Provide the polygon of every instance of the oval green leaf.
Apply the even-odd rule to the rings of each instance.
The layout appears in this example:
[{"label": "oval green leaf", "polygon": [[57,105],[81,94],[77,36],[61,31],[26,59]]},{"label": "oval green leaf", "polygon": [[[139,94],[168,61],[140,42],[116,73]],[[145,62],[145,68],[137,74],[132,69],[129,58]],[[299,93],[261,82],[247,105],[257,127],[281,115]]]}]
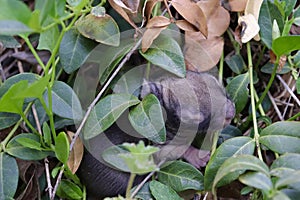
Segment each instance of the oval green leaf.
[{"label": "oval green leaf", "polygon": [[168,200],[172,199],[173,200],[183,200],[173,189],[157,181],[153,180],[154,181],[151,181],[149,185],[150,187],[151,194],[156,198],[154,199],[164,200]]},{"label": "oval green leaf", "polygon": [[61,198],[72,199],[82,199],[83,197],[83,193],[79,186],[78,186],[74,183],[69,180],[62,180],[58,188],[57,193]]},{"label": "oval green leaf", "polygon": [[156,143],[164,143],[166,140],[166,129],[165,129],[161,106],[159,101],[155,95],[151,94],[145,97],[140,103],[131,110],[130,109],[129,117],[129,121],[136,131],[148,139]]},{"label": "oval green leaf", "polygon": [[112,17],[106,14],[103,16],[95,16],[91,14],[90,14],[86,16],[76,24],[76,26],[79,32],[84,36],[91,39],[104,44],[114,46],[118,46],[120,43],[120,34],[119,29],[117,24]]},{"label": "oval green leaf", "polygon": [[70,149],[69,144],[68,138],[65,132],[60,132],[56,138],[55,141],[55,154],[58,160],[62,162],[64,164],[66,164],[68,160],[69,156]]},{"label": "oval green leaf", "polygon": [[[28,24],[31,17],[31,12],[29,8],[23,1],[15,0],[0,0],[0,20],[13,20],[18,21],[22,23],[27,25]],[[0,26],[1,28],[0,30],[2,30],[2,26]]]},{"label": "oval green leaf", "polygon": [[247,73],[236,76],[232,79],[227,86],[226,89],[229,95],[235,103],[236,111],[236,113],[240,113],[244,108],[246,105],[248,101],[248,96],[249,92],[247,87],[249,83],[249,74]]},{"label": "oval green leaf", "polygon": [[227,159],[235,155],[244,154],[252,154],[254,153],[255,143],[253,139],[249,137],[245,137],[244,136],[240,137],[237,137],[227,140],[219,146],[219,147],[216,151],[211,157],[209,162],[206,167],[204,179],[204,185],[206,190],[210,190],[211,188],[217,172],[221,166],[225,161]]},{"label": "oval green leaf", "polygon": [[281,122],[276,122],[262,130],[260,135],[262,136],[271,135],[283,135],[296,137],[300,137],[300,122],[294,121],[283,121]]},{"label": "oval green leaf", "polygon": [[298,35],[293,35],[291,36],[284,36],[277,38],[273,41],[272,48],[273,52],[278,56],[280,56],[284,54],[287,55],[293,51],[296,50],[300,50],[300,36]]},{"label": "oval green leaf", "polygon": [[19,176],[19,171],[17,163],[15,159],[5,153],[1,152],[0,155],[0,199],[13,199],[15,193],[17,189]]},{"label": "oval green leaf", "polygon": [[217,172],[215,178],[213,182],[212,189],[213,194],[216,194],[216,189],[215,189],[219,181],[220,181],[225,177],[231,179],[232,182],[234,180],[238,177],[234,176],[230,177],[232,173],[234,174],[238,173],[240,175],[244,173],[247,170],[255,171],[265,173],[263,174],[269,175],[269,170],[267,165],[262,161],[256,157],[251,155],[238,155],[227,159],[221,166]]},{"label": "oval green leaf", "polygon": [[280,30],[282,31],[284,26],[283,17],[275,4],[268,0],[264,0],[261,6],[260,11],[258,23],[259,23],[261,40],[265,43],[268,48],[271,49],[272,47],[272,35],[273,25],[273,21],[276,20]]},{"label": "oval green leaf", "polygon": [[160,35],[159,37],[154,40],[150,48],[144,53],[141,50],[140,53],[141,55],[150,62],[180,77],[185,77],[186,71],[186,70],[183,53],[178,43],[173,38]]},{"label": "oval green leaf", "polygon": [[70,74],[76,70],[84,63],[87,58],[89,54],[94,48],[97,44],[91,40],[88,39],[80,35],[80,34],[76,29],[72,29],[65,33],[60,45],[59,52],[60,61],[65,71]]},{"label": "oval green leaf", "polygon": [[300,138],[296,137],[289,136],[283,135],[267,135],[259,138],[259,142],[273,151],[279,153],[279,154],[290,153],[300,153]]},{"label": "oval green leaf", "polygon": [[98,135],[104,131],[112,125],[120,116],[125,110],[131,106],[138,104],[140,102],[138,98],[132,95],[126,94],[113,94],[107,96],[100,100],[92,110],[83,129],[83,133],[84,139],[90,139]]},{"label": "oval green leaf", "polygon": [[234,55],[230,57],[226,57],[225,59],[226,63],[230,68],[231,70],[237,74],[241,74],[242,72],[246,67],[246,65],[241,55],[239,54],[235,55]]},{"label": "oval green leaf", "polygon": [[273,185],[270,177],[263,173],[259,172],[249,172],[245,174],[244,174],[239,177],[239,181],[248,186],[250,186],[261,190],[265,193],[269,192],[271,189],[272,191]]},{"label": "oval green leaf", "polygon": [[281,156],[274,161],[271,166],[271,169],[282,168],[290,168],[296,170],[300,170],[300,154],[292,153],[288,153]]},{"label": "oval green leaf", "polygon": [[[63,118],[73,119],[76,123],[77,122],[82,118],[82,110],[80,102],[77,96],[71,87],[65,83],[60,81],[55,81],[52,88],[52,111],[57,115]],[[47,106],[49,106],[48,97],[48,91],[47,89],[43,96]]]},{"label": "oval green leaf", "polygon": [[0,130],[7,128],[11,126],[16,123],[17,123],[17,122],[20,118],[21,117],[17,114],[10,113],[0,112]]},{"label": "oval green leaf", "polygon": [[204,183],[203,176],[200,171],[196,169],[196,168],[189,164],[181,161],[174,161],[159,169],[161,170],[157,173],[158,175],[158,180],[166,185],[170,186],[173,189],[177,192],[178,192],[190,189],[197,190],[199,191],[204,190]]},{"label": "oval green leaf", "polygon": [[17,142],[18,139],[23,138],[28,138],[35,141],[39,143],[40,142],[40,138],[37,135],[28,133],[23,133],[16,136],[7,144],[6,148],[6,152],[11,155],[24,160],[40,160],[50,155],[52,155],[52,152],[50,151],[42,151],[26,147],[25,147]]},{"label": "oval green leaf", "polygon": [[296,171],[290,172],[287,176],[283,176],[278,179],[275,184],[275,187],[278,188],[282,188],[287,186],[291,186],[291,185],[296,183],[300,183],[300,170],[298,170]]}]

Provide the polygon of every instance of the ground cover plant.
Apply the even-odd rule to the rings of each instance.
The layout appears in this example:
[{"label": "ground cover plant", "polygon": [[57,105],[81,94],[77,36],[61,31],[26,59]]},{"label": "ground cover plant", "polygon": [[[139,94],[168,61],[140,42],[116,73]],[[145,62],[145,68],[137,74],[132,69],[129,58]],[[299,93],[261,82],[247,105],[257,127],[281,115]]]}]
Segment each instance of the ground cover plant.
[{"label": "ground cover plant", "polygon": [[[127,164],[125,170],[132,172],[125,198],[150,199],[189,199],[191,194],[203,199],[231,198],[240,199],[297,199],[300,194],[300,103],[299,99],[300,89],[299,69],[300,65],[300,6],[296,0],[231,0],[227,1],[149,0],[144,1],[96,0],[0,0],[0,139],[0,199],[86,199],[85,187],[75,173],[82,159],[84,148],[79,135],[84,139],[91,139],[110,127],[120,115],[130,108],[129,120],[133,127],[150,141],[159,142],[165,141],[166,133],[158,128],[163,124],[161,109],[156,96],[150,95],[141,100],[134,95],[135,82],[124,77],[119,92],[112,93],[118,77],[143,62],[146,70],[150,71],[157,67],[184,78],[187,70],[214,73],[226,86],[226,90],[235,104],[236,114],[231,124],[215,137],[210,160],[205,168],[199,170],[184,161],[175,161],[162,166],[154,164],[152,156],[159,148],[141,143],[134,145],[123,144],[126,153],[109,151],[105,155],[112,164],[117,160]],[[137,188],[131,188],[135,175],[148,173],[155,178]],[[82,79],[85,67],[92,63],[98,67],[94,81]],[[94,93],[88,93],[91,81]],[[150,110],[151,105],[157,109]]]}]

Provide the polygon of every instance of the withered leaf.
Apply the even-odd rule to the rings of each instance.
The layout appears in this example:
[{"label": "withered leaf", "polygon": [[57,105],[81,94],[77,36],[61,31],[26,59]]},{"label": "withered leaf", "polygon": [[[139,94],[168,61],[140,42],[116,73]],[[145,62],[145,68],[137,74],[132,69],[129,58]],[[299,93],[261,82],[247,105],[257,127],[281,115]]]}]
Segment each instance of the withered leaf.
[{"label": "withered leaf", "polygon": [[208,37],[211,37],[220,36],[226,31],[229,26],[230,21],[230,17],[229,12],[219,5],[218,1],[214,0],[212,1],[199,1],[197,4],[203,11],[206,17],[207,21],[208,33]]},{"label": "withered leaf", "polygon": [[137,30],[138,28],[131,18],[128,15],[124,9],[123,11],[123,8],[118,5],[112,0],[108,0],[108,1],[114,10],[118,12],[129,24]]},{"label": "withered leaf", "polygon": [[165,26],[163,27],[147,29],[146,30],[143,35],[142,42],[142,51],[143,53],[146,52],[153,42],[159,35],[163,30],[167,28],[167,26]]},{"label": "withered leaf", "polygon": [[[79,167],[82,159],[83,157],[84,149],[83,144],[79,137],[77,138],[69,157],[68,163],[67,163],[69,168],[74,175],[75,173]],[[70,131],[67,131],[68,136],[70,143],[74,135],[74,133]]]},{"label": "withered leaf", "polygon": [[192,25],[192,24],[185,20],[176,20],[175,23],[179,28],[185,31],[189,31],[196,32],[198,31],[195,26]]},{"label": "withered leaf", "polygon": [[146,0],[143,10],[143,17],[148,21],[150,19],[152,12],[153,9],[157,2],[159,2],[162,0],[148,0],[147,2]]},{"label": "withered leaf", "polygon": [[157,28],[166,27],[171,23],[169,18],[167,18],[163,16],[156,16],[152,18],[151,18],[149,22],[147,23],[146,28]]},{"label": "withered leaf", "polygon": [[187,63],[187,65],[193,68],[194,69],[191,70],[200,72],[207,71],[214,67],[219,61],[223,50],[223,47],[224,43],[223,38],[219,37],[215,37],[206,39],[198,39],[195,37],[196,33],[188,32],[185,35],[185,59]]},{"label": "withered leaf", "polygon": [[203,12],[199,6],[195,3],[191,1],[187,0],[172,0],[171,3],[172,5],[182,17],[192,24],[206,37],[207,37],[208,33],[207,27],[206,18]]},{"label": "withered leaf", "polygon": [[137,13],[137,12],[139,5],[140,1],[138,0],[113,0],[115,4],[122,8],[126,9],[127,10],[132,13]]},{"label": "withered leaf", "polygon": [[234,12],[240,12],[244,11],[247,3],[247,0],[224,0],[223,2],[222,0],[222,5],[228,10]]},{"label": "withered leaf", "polygon": [[242,30],[240,36],[241,34],[241,39],[242,43],[246,43],[256,36],[259,32],[260,28],[258,24],[258,22],[252,14],[246,14],[248,15],[241,16],[239,17],[238,22],[241,27],[242,25]]}]

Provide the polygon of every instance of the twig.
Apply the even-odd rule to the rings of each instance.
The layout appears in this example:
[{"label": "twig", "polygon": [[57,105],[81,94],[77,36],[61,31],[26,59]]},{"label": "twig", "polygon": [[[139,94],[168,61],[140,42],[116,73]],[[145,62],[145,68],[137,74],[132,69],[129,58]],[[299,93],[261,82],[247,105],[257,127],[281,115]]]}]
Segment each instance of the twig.
[{"label": "twig", "polygon": [[281,121],[285,121],[284,120],[283,116],[282,116],[280,111],[273,97],[270,92],[268,92],[268,96],[271,101],[271,102],[273,105],[276,112],[278,116]]},{"label": "twig", "polygon": [[32,109],[33,114],[36,124],[38,131],[42,136],[42,132],[40,123],[37,112],[35,106],[35,104],[33,104],[31,109]]},{"label": "twig", "polygon": [[60,170],[59,174],[57,178],[57,180],[52,193],[51,192],[50,200],[54,200],[56,192],[58,188],[59,184],[61,181],[62,176],[64,171],[64,166],[63,164]]},{"label": "twig", "polygon": [[47,158],[44,159],[44,161],[46,174],[47,186],[46,192],[47,190],[49,194],[49,198],[51,198],[52,194],[53,186],[52,188],[50,174],[49,166],[49,162]]},{"label": "twig", "polygon": [[102,88],[101,90],[93,101],[89,106],[85,115],[74,136],[72,139],[70,146],[70,151],[71,151],[75,143],[75,142],[79,135],[87,119],[96,103],[98,102],[102,95],[105,91],[111,82],[115,77],[120,70],[129,59],[134,52],[139,46],[142,40],[140,38],[132,48],[116,69]]},{"label": "twig", "polygon": [[294,99],[296,103],[300,106],[300,101],[294,93],[285,82],[281,77],[282,76],[277,75],[276,76],[280,81],[283,85],[284,87],[290,94]]},{"label": "twig", "polygon": [[[89,106],[86,113],[77,130],[71,141],[70,146],[70,151],[72,151],[74,145],[76,140],[79,136],[80,133],[86,122],[89,115],[96,104],[100,99],[102,95],[108,87],[111,82],[115,77],[121,69],[130,58],[136,49],[137,50],[141,43],[142,39],[139,39],[135,45],[134,45],[130,51],[121,62],[113,73],[108,80],[104,85],[101,90],[93,101]],[[63,167],[61,171],[60,169],[59,175],[55,184],[51,200],[54,199],[55,194],[58,186],[60,182],[61,178],[63,174]]]},{"label": "twig", "polygon": [[4,82],[6,79],[6,77],[2,66],[0,62],[0,70],[1,78],[1,82]]},{"label": "twig", "polygon": [[[130,198],[132,199],[138,192],[143,186],[153,175],[156,171],[152,171],[152,172],[148,174],[145,178],[136,188],[133,193],[132,193]],[[160,167],[165,161],[166,160],[163,160],[156,166]]]}]

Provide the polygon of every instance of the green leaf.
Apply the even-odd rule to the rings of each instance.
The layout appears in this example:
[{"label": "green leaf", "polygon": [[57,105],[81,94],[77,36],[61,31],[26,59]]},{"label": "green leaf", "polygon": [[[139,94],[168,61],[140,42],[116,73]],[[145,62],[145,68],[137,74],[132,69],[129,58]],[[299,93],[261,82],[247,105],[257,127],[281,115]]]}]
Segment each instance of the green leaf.
[{"label": "green leaf", "polygon": [[55,141],[55,154],[58,160],[62,162],[64,164],[68,163],[66,162],[68,161],[70,148],[68,138],[65,132],[60,132],[56,138]]},{"label": "green leaf", "polygon": [[36,10],[40,11],[39,18],[39,23],[43,25],[46,20],[49,16],[54,17],[56,16],[55,9],[55,4],[57,0],[35,0],[35,10]]},{"label": "green leaf", "polygon": [[244,174],[239,177],[239,181],[246,185],[262,190],[265,194],[266,193],[271,190],[272,190],[273,186],[272,182],[270,177],[263,173],[259,172],[249,172],[245,174]]},{"label": "green leaf", "polygon": [[1,27],[0,31],[0,35],[5,35],[12,36],[22,34],[27,34],[33,32],[33,30],[26,25],[21,22],[12,20],[0,20],[0,27]]},{"label": "green leaf", "polygon": [[34,140],[39,143],[40,142],[40,138],[37,135],[28,133],[23,133],[16,136],[7,144],[6,148],[6,152],[11,155],[24,160],[40,160],[50,155],[52,155],[52,152],[50,151],[42,151],[25,147],[17,142],[17,140],[20,140],[20,138],[28,138],[32,140]]},{"label": "green leaf", "polygon": [[[150,192],[150,188],[149,184],[151,183],[147,182],[146,182],[138,192],[135,196],[135,198],[137,198],[143,200],[148,200],[152,198],[153,200],[153,197]],[[136,187],[133,187],[131,190],[131,194],[134,190],[135,192]]]},{"label": "green leaf", "polygon": [[280,30],[281,30],[282,32],[284,23],[283,21],[283,17],[277,7],[277,6],[272,3],[268,0],[264,0],[260,9],[259,19],[258,21],[260,28],[260,35],[262,40],[270,50],[272,47],[272,33],[273,21],[276,20]]},{"label": "green leaf", "polygon": [[300,137],[300,122],[292,121],[283,121],[281,122],[276,122],[262,130],[261,135],[261,136],[272,135],[283,135],[296,137]]},{"label": "green leaf", "polygon": [[211,188],[217,172],[225,161],[231,157],[234,156],[242,154],[254,154],[255,142],[252,138],[243,136],[241,137],[237,137],[227,140],[223,143],[222,143],[211,157],[209,162],[206,167],[204,179],[204,182],[205,190],[210,190]]},{"label": "green leaf", "polygon": [[256,157],[251,155],[237,155],[237,156],[229,158],[223,163],[217,172],[215,178],[213,182],[212,189],[213,194],[216,194],[216,190],[215,188],[220,180],[221,180],[225,177],[229,178],[230,181],[230,178],[232,182],[234,180],[238,177],[234,176],[230,177],[232,173],[233,174],[242,174],[247,170],[261,172],[267,175],[269,174],[269,170],[267,165],[262,161]]},{"label": "green leaf", "polygon": [[[80,102],[77,96],[70,86],[63,82],[59,81],[55,81],[52,88],[52,111],[57,115],[63,118],[73,119],[76,123],[77,122],[82,118],[82,110]],[[47,106],[49,106],[48,97],[48,91],[47,89],[43,96]]]},{"label": "green leaf", "polygon": [[116,146],[112,146],[103,151],[102,155],[101,155],[104,160],[111,165],[124,172],[130,172],[130,170],[124,160],[119,156],[120,154],[129,153],[129,151],[121,147],[123,146],[120,145],[114,145]]},{"label": "green leaf", "polygon": [[130,109],[129,118],[130,122],[136,131],[148,139],[156,143],[164,143],[166,140],[166,129],[165,129],[161,106],[159,101],[155,95],[151,94],[145,97],[142,101],[131,110]]},{"label": "green leaf", "polygon": [[112,125],[120,116],[125,110],[131,106],[138,104],[140,102],[137,97],[127,94],[113,94],[107,96],[100,100],[92,110],[83,129],[83,133],[84,139],[90,139],[98,135],[104,131]]},{"label": "green leaf", "polygon": [[57,192],[58,196],[62,198],[71,199],[82,199],[83,197],[83,193],[79,186],[78,186],[74,183],[69,180],[62,180],[60,184],[59,185]]},{"label": "green leaf", "polygon": [[114,46],[118,46],[120,43],[120,34],[118,26],[114,19],[110,16],[106,14],[100,16],[96,16],[92,14],[89,14],[75,24],[79,32],[84,36],[91,39],[104,44]]},{"label": "green leaf", "polygon": [[280,191],[275,191],[277,192],[273,195],[272,200],[291,200],[286,194]]},{"label": "green leaf", "polygon": [[285,1],[285,5],[284,9],[285,13],[285,18],[288,18],[292,12],[297,2],[297,0],[285,0],[284,3]]},{"label": "green leaf", "polygon": [[249,83],[249,74],[247,73],[236,76],[232,79],[227,86],[226,89],[229,95],[235,103],[236,113],[240,113],[244,108],[246,105],[248,101],[248,99],[249,91],[247,87]]},{"label": "green leaf", "polygon": [[275,184],[276,189],[277,188],[281,188],[287,186],[289,186],[293,184],[298,183],[300,182],[300,170],[298,170],[293,172],[292,172],[286,176],[283,176],[278,179]]},{"label": "green leaf", "polygon": [[296,82],[297,95],[298,94],[300,94],[300,78],[298,78]]},{"label": "green leaf", "polygon": [[165,36],[160,35],[159,37],[154,40],[150,48],[144,53],[140,50],[140,54],[146,59],[153,64],[158,66],[180,77],[185,77],[186,71],[185,63],[183,54],[179,45],[173,38]]},{"label": "green leaf", "polygon": [[278,56],[280,56],[284,54],[287,55],[291,52],[295,50],[300,50],[300,36],[298,35],[294,35],[292,36],[283,36],[278,38],[273,41],[272,48],[273,52]]},{"label": "green leaf", "polygon": [[23,137],[19,137],[21,138],[17,138],[16,141],[23,146],[28,148],[37,150],[41,151],[42,150],[41,145],[42,144],[34,139]]},{"label": "green leaf", "polygon": [[[272,74],[274,68],[274,64],[269,62],[267,63],[260,69],[261,71],[261,72],[269,74]],[[293,69],[287,65],[285,65],[281,68],[277,68],[277,72],[275,73],[280,74],[286,74],[288,73]]]},{"label": "green leaf", "polygon": [[26,98],[30,97],[41,98],[43,93],[44,93],[45,89],[48,84],[50,79],[50,75],[47,75],[43,77],[29,85],[28,87],[17,94],[16,93],[15,98]]},{"label": "green leaf", "polygon": [[87,4],[88,0],[67,0],[67,3],[71,6],[72,6],[74,10],[79,12],[83,7]]},{"label": "green leaf", "polygon": [[13,199],[15,193],[17,189],[19,176],[19,171],[18,166],[16,160],[12,157],[1,151],[0,156],[0,199]]},{"label": "green leaf", "polygon": [[124,160],[128,167],[131,173],[141,175],[154,171],[158,170],[158,168],[154,162],[152,154],[160,150],[158,149],[160,148],[151,146],[150,145],[146,147],[145,146],[143,141],[139,141],[139,143],[138,144],[132,143],[125,143],[121,146],[129,150],[129,152],[127,153],[123,153],[118,155]]},{"label": "green leaf", "polygon": [[196,168],[189,164],[181,161],[174,161],[170,163],[169,163],[165,166],[163,166],[157,174],[158,176],[158,180],[166,185],[170,186],[173,189],[177,192],[178,192],[190,189],[197,190],[199,191],[204,190],[204,186],[203,175]]},{"label": "green leaf", "polygon": [[292,153],[287,153],[274,160],[271,166],[271,169],[282,168],[290,168],[296,170],[300,170],[300,154]]},{"label": "green leaf", "polygon": [[0,35],[0,44],[2,44],[4,48],[20,48],[21,46],[21,44],[12,36],[8,36]]},{"label": "green leaf", "polygon": [[0,111],[3,112],[7,112],[11,113],[22,114],[22,110],[24,102],[24,98],[15,98],[16,95],[21,92],[27,88],[28,82],[27,80],[22,80],[10,87],[8,91],[4,94],[0,100]]},{"label": "green leaf", "polygon": [[241,55],[239,54],[235,55],[234,55],[230,57],[226,57],[225,59],[226,63],[230,68],[231,70],[237,74],[241,74],[242,72],[246,67],[246,65]]},{"label": "green leaf", "polygon": [[77,30],[73,28],[64,34],[64,36],[60,45],[59,54],[60,60],[64,70],[69,74],[73,72],[77,69],[85,62],[88,57],[89,53],[93,50],[96,45],[96,43],[80,35],[80,34]]},{"label": "green leaf", "polygon": [[52,144],[51,140],[52,142],[51,136],[51,132],[50,128],[47,123],[48,122],[44,122],[42,127],[43,137],[44,140],[47,145],[49,146]]},{"label": "green leaf", "polygon": [[173,189],[157,181],[154,180],[150,182],[150,188],[151,194],[156,198],[154,199],[161,200],[171,200],[169,199],[176,200],[182,200],[182,198],[177,194],[176,193]]},{"label": "green leaf", "polygon": [[37,49],[42,50],[49,50],[51,52],[53,51],[58,40],[59,34],[59,30],[58,26],[54,26],[49,29],[45,31],[40,34],[39,43]]},{"label": "green leaf", "polygon": [[[27,25],[31,17],[31,11],[23,1],[15,0],[0,0],[0,20],[11,20],[18,21],[22,23]],[[0,30],[2,30],[2,26],[0,26],[1,28]]]},{"label": "green leaf", "polygon": [[299,147],[300,142],[300,138],[290,136],[282,135],[267,135],[259,138],[260,143],[267,147],[271,150],[280,154],[287,153],[287,152],[292,153],[300,153],[300,145]]},{"label": "green leaf", "polygon": [[39,78],[40,77],[36,74],[30,73],[22,73],[11,77],[5,81],[3,85],[0,88],[0,97],[2,97],[9,89],[12,86],[16,83],[20,82],[18,81],[27,80],[28,82],[28,84],[30,84],[38,80]]},{"label": "green leaf", "polygon": [[17,114],[10,113],[0,112],[0,130],[7,128],[15,124],[20,118],[21,117]]}]

